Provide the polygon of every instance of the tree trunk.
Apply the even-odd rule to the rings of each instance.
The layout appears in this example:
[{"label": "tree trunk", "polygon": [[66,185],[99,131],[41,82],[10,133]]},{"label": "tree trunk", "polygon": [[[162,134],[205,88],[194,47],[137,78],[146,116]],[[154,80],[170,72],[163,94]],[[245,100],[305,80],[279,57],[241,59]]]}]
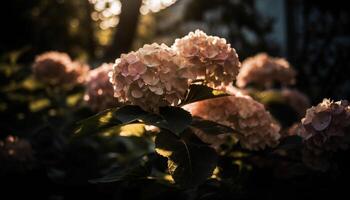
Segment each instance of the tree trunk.
[{"label": "tree trunk", "polygon": [[142,0],[122,0],[122,11],[120,15],[120,21],[117,27],[116,33],[114,35],[113,39],[111,46],[107,50],[105,56],[105,61],[113,61],[120,56],[121,53],[125,53],[129,51],[132,45],[137,29],[138,21],[140,13],[139,10],[142,4]]}]

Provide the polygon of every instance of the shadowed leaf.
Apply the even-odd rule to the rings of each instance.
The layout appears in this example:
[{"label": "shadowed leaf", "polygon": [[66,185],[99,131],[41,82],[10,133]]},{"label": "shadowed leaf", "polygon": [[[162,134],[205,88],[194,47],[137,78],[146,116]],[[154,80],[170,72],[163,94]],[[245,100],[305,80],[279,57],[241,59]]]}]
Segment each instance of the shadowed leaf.
[{"label": "shadowed leaf", "polygon": [[217,156],[216,151],[203,143],[198,143],[194,141],[188,139],[192,137],[181,138],[171,133],[164,130],[160,132],[157,136],[155,141],[156,147],[156,151],[158,154],[168,158],[168,169],[173,178],[175,182],[181,186],[185,187],[189,187],[198,185],[204,182],[208,178],[212,175],[212,173],[216,166],[217,162]]},{"label": "shadowed leaf", "polygon": [[160,115],[164,118],[166,122],[164,122],[162,127],[167,129],[178,135],[182,132],[190,125],[192,121],[192,117],[190,113],[179,107],[161,107],[160,110]]},{"label": "shadowed leaf", "polygon": [[180,104],[183,105],[184,105],[192,103],[198,101],[225,96],[229,96],[225,92],[218,90],[213,89],[204,85],[202,85],[192,84],[186,96],[184,101]]},{"label": "shadowed leaf", "polygon": [[204,132],[207,134],[211,135],[230,134],[234,132],[234,130],[230,127],[208,120],[206,120],[196,117],[197,118],[193,118],[193,120],[191,126]]},{"label": "shadowed leaf", "polygon": [[230,140],[229,137],[231,135],[235,132],[232,128],[222,125],[212,121],[206,120],[197,117],[195,118],[194,118],[190,127],[194,134],[204,142],[204,143],[216,146],[217,147],[226,142]]},{"label": "shadowed leaf", "polygon": [[95,179],[89,180],[90,183],[95,183],[93,184],[100,183],[107,183],[121,181],[127,181],[146,178],[151,174],[152,164],[154,157],[151,157],[146,155],[139,158],[125,167],[121,167],[113,170],[114,172],[104,177]]}]

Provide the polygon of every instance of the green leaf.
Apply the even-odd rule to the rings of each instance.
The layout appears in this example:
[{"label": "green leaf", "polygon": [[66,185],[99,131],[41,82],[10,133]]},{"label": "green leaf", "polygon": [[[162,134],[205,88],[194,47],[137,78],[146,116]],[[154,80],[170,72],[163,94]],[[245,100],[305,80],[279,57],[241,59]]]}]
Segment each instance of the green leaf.
[{"label": "green leaf", "polygon": [[179,107],[160,107],[160,115],[152,114],[154,113],[149,113],[143,110],[137,106],[128,105],[123,107],[116,111],[116,118],[124,123],[132,123],[136,121],[166,129],[174,133],[179,134],[188,127],[191,123],[192,118],[190,113]]},{"label": "green leaf", "polygon": [[179,107],[172,107],[168,106],[170,107],[161,107],[160,110],[160,115],[167,121],[162,123],[162,127],[167,129],[178,135],[182,132],[190,125],[192,121],[192,117],[190,113]]},{"label": "green leaf", "polygon": [[[87,135],[93,133],[99,133],[103,131],[107,134],[118,134],[125,133],[125,135],[136,135],[141,136],[144,132],[144,124],[156,126],[160,128],[166,129],[176,134],[180,133],[184,130],[191,124],[192,118],[189,112],[186,111],[179,107],[164,107],[160,108],[160,116],[153,113],[149,113],[141,109],[140,107],[131,105],[127,105],[122,107],[118,109],[109,109],[102,112],[79,122],[79,126],[75,133],[81,135]],[[139,125],[127,125],[130,124],[134,124],[136,123]]]},{"label": "green leaf", "polygon": [[115,126],[114,126],[103,131],[103,135],[106,136],[118,135],[119,136],[128,136],[126,137],[133,136],[139,137],[144,136],[145,132],[146,134],[145,124],[141,123],[134,123],[130,124],[123,124]]},{"label": "green leaf", "polygon": [[233,128],[214,122],[209,120],[205,120],[197,117],[194,117],[191,126],[192,127],[206,133],[206,134],[216,136],[216,135],[225,134],[230,134],[236,131],[232,129]]},{"label": "green leaf", "polygon": [[136,121],[151,125],[160,126],[165,122],[163,118],[160,116],[153,113],[149,113],[143,110],[138,106],[132,105],[128,105],[122,107],[116,111],[116,118],[122,122],[124,124],[132,123]]},{"label": "green leaf", "polygon": [[149,113],[143,110],[137,106],[128,105],[123,107],[119,108],[108,109],[88,118],[78,122],[78,127],[75,132],[76,134],[81,135],[86,135],[103,132],[104,131],[112,131],[112,133],[114,128],[114,133],[122,131],[124,125],[141,121],[147,124],[153,124],[157,125],[159,123],[163,120],[161,117],[154,114]]},{"label": "green leaf", "polygon": [[190,127],[194,134],[203,142],[210,145],[219,146],[230,140],[229,137],[231,135],[235,132],[232,128],[222,125],[212,121],[206,120],[197,117],[195,118],[194,118],[192,123]]},{"label": "green leaf", "polygon": [[116,169],[113,169],[113,173],[107,175],[101,178],[100,178],[89,180],[90,183],[107,183],[121,181],[128,181],[147,178],[151,173],[152,167],[152,161],[154,160],[154,156],[144,155],[128,165],[124,167],[120,167]]},{"label": "green leaf", "polygon": [[217,162],[217,156],[216,151],[203,143],[198,143],[194,141],[188,139],[192,137],[179,137],[163,129],[157,136],[155,140],[156,150],[157,153],[162,156],[168,158],[168,169],[174,180],[178,184],[183,187],[190,187],[198,185],[202,183],[211,176],[216,166]]},{"label": "green leaf", "polygon": [[140,108],[141,107],[131,105],[127,105],[120,108],[116,111],[117,118],[123,123],[129,123],[148,115],[150,113],[148,113]]},{"label": "green leaf", "polygon": [[103,129],[111,127],[117,125],[121,124],[121,121],[118,120],[115,115],[115,110],[116,112],[117,108],[112,108],[114,109],[108,109],[88,118],[78,122],[78,127],[75,131],[75,134],[82,135],[86,135],[96,133]]},{"label": "green leaf", "polygon": [[180,104],[183,105],[184,105],[198,101],[214,98],[225,96],[229,96],[225,92],[208,87],[204,85],[201,85],[194,84],[190,85],[190,88],[186,96],[184,101]]}]

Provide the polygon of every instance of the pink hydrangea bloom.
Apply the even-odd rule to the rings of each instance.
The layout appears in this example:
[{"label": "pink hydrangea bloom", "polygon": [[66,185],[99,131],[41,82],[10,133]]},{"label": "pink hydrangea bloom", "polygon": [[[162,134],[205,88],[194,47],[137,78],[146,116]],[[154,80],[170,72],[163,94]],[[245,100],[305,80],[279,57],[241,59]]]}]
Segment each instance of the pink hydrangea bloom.
[{"label": "pink hydrangea bloom", "polygon": [[239,132],[237,136],[242,147],[247,149],[254,150],[264,149],[267,146],[273,147],[279,143],[280,136],[279,132],[280,128],[278,124],[274,121],[268,111],[266,111],[263,105],[257,102],[250,97],[241,93],[237,90],[233,93],[234,90],[230,89],[226,91],[231,92],[232,96],[221,97],[197,102],[184,106],[185,109],[189,111],[192,115],[196,116],[219,123],[223,125],[228,126]]},{"label": "pink hydrangea bloom", "polygon": [[181,59],[178,60],[182,69],[182,76],[183,76],[192,80],[203,79],[208,86],[214,87],[231,84],[235,80],[240,67],[240,63],[236,51],[227,43],[225,39],[214,36],[210,36],[199,30],[194,31],[196,32],[191,32],[186,36],[180,39],[175,40],[175,42],[172,47],[177,53]]},{"label": "pink hydrangea bloom", "polygon": [[112,71],[113,67],[113,64],[109,64],[105,63],[93,70],[89,71],[89,73],[86,79],[86,89],[84,97],[84,99],[91,108],[92,110],[96,111],[100,111],[118,105],[117,100],[114,96],[114,92],[112,83],[109,80],[109,78],[108,73]]},{"label": "pink hydrangea bloom", "polygon": [[120,58],[116,60],[110,80],[114,86],[114,93],[119,102],[137,105],[147,111],[158,112],[159,107],[172,105],[175,106],[179,104],[183,98],[189,86],[189,81],[179,75],[179,65],[176,64],[177,56],[172,49],[165,45],[152,44],[150,45],[146,45],[135,52],[131,52],[127,54],[122,54]]},{"label": "pink hydrangea bloom", "polygon": [[243,61],[241,69],[237,77],[237,83],[236,81],[238,87],[243,88],[252,83],[267,88],[271,88],[274,82],[276,82],[282,85],[289,85],[295,83],[295,77],[296,73],[285,59],[281,58],[277,58],[271,57],[265,53],[260,53]]},{"label": "pink hydrangea bloom", "polygon": [[50,51],[37,56],[33,65],[33,72],[36,78],[44,83],[52,85],[69,85],[82,84],[89,69],[88,66],[79,62],[73,62],[69,56],[65,53]]},{"label": "pink hydrangea bloom", "polygon": [[304,118],[301,120],[302,124],[299,134],[303,138],[307,148],[315,152],[333,151],[337,151],[339,149],[347,149],[350,137],[350,105],[348,101],[344,100],[336,102],[331,101],[325,98],[321,103],[308,109]]}]

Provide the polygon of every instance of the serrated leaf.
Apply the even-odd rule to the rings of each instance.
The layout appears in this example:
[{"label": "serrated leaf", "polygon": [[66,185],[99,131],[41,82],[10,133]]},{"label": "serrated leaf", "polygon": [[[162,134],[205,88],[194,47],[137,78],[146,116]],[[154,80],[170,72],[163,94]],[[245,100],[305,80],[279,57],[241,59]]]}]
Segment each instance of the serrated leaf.
[{"label": "serrated leaf", "polygon": [[162,127],[166,127],[166,128],[174,133],[179,134],[185,130],[191,123],[192,121],[192,117],[190,113],[179,107],[161,107],[160,110],[160,115],[165,119],[166,123],[163,123],[164,126]]},{"label": "serrated leaf", "polygon": [[178,184],[183,187],[190,187],[198,185],[202,183],[211,176],[214,169],[217,163],[217,155],[215,150],[204,144],[200,143],[193,142],[185,138],[179,137],[163,129],[157,136],[155,141],[156,147],[156,151],[158,154],[168,158],[168,169],[174,180]]},{"label": "serrated leaf", "polygon": [[185,99],[181,104],[181,106],[184,105],[198,101],[214,98],[225,96],[229,96],[225,92],[208,87],[204,85],[191,84],[190,87]]}]

